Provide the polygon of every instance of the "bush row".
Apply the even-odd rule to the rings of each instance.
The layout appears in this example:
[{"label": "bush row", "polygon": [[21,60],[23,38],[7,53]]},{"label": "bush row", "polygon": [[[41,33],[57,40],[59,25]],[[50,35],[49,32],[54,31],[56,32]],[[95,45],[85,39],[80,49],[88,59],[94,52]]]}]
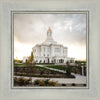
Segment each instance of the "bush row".
[{"label": "bush row", "polygon": [[41,79],[43,80],[40,79],[38,79],[34,81],[34,85],[39,86],[56,86],[58,82],[56,81],[57,82],[51,81],[49,80],[51,79],[45,79],[47,80]]}]

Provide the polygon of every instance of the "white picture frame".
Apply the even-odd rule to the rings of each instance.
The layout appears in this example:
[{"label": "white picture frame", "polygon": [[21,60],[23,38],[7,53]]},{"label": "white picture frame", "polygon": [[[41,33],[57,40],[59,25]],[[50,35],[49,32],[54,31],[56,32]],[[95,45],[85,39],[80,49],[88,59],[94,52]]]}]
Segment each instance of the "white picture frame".
[{"label": "white picture frame", "polygon": [[[11,42],[12,46],[11,44],[12,50],[11,49],[12,53],[12,58],[11,56],[12,60],[11,59],[12,63],[12,66],[11,64],[12,68],[11,67],[12,71],[11,74],[12,72],[11,78],[12,80],[11,85],[12,83],[11,88],[17,89],[16,88],[22,89],[21,88],[25,89],[29,89],[32,88],[30,89],[34,88],[32,89],[37,88],[41,88],[39,89],[44,88],[54,88],[59,89],[59,88],[74,89],[83,89],[81,88],[86,89],[90,88],[89,87],[89,76],[88,74],[89,70],[88,57],[89,59],[88,47],[89,41],[88,43],[89,37],[88,39],[89,35],[88,37],[89,33],[89,30],[88,32],[89,28],[89,11],[86,10],[82,11],[83,10],[79,11],[75,10],[77,11],[55,11],[57,10],[49,11],[29,11],[25,10],[27,11],[11,11],[11,36],[12,34],[11,38],[12,37],[11,41],[12,43]],[[85,37],[86,41],[85,42],[86,52],[85,56],[86,54],[86,64],[87,62],[86,67],[86,77],[85,75],[86,79],[86,84],[85,81],[84,79],[84,83],[79,83],[81,82],[75,84],[82,84],[80,85],[85,84],[87,85],[85,86],[75,86],[77,87],[73,86],[65,86],[67,87],[59,86],[54,87],[42,86],[27,86],[29,87],[25,86],[21,87],[23,86],[18,87],[20,86],[14,86],[14,78],[13,80],[14,76],[14,61],[13,63],[14,57],[14,51],[15,53],[14,49],[15,51],[14,47],[15,49],[14,44],[16,41],[14,40],[14,36],[17,35],[13,33],[15,32],[16,33],[14,30],[14,24],[15,26],[14,19],[15,18],[14,15],[19,15],[22,14],[27,14],[27,15],[31,14],[35,15],[33,14],[44,14],[44,16],[47,14],[54,14],[54,15],[58,14],[62,15],[60,14],[70,14],[68,15],[73,14],[79,15],[77,14],[82,14],[86,16],[85,18],[86,22],[85,21],[86,27],[86,32]],[[74,82],[73,83],[69,83],[69,84],[73,84]]]},{"label": "white picture frame", "polygon": [[[100,43],[99,26],[99,14],[100,16],[99,9],[99,1],[97,0],[93,1],[89,1],[77,0],[77,2],[76,4],[74,0],[66,1],[68,0],[61,0],[63,1],[58,0],[52,1],[47,0],[39,1],[40,0],[34,1],[26,1],[28,0],[20,1],[16,1],[6,0],[8,1],[2,0],[4,1],[0,1],[0,16],[1,14],[0,23],[0,38],[1,42],[0,44],[1,48],[0,55],[1,59],[0,66],[0,81],[1,79],[0,86],[0,99],[3,100],[28,100],[26,99],[35,100],[59,100],[63,99],[64,100],[68,99],[71,100],[75,99],[82,100],[96,100],[100,98],[99,94],[100,94],[99,84],[100,82],[99,74],[100,76],[99,69],[99,52],[100,48],[99,43]],[[26,10],[26,9],[30,11],[54,11],[54,10],[58,11],[74,11],[78,10],[83,11],[89,11],[89,43],[88,47],[89,53],[89,62],[88,60],[89,66],[89,88],[85,89],[12,89],[11,86],[11,73],[12,69],[11,68],[12,60],[11,56],[12,56],[11,48],[12,44],[11,39],[12,39],[11,34],[11,28],[10,30],[11,21],[10,17],[11,11],[22,10]]]}]

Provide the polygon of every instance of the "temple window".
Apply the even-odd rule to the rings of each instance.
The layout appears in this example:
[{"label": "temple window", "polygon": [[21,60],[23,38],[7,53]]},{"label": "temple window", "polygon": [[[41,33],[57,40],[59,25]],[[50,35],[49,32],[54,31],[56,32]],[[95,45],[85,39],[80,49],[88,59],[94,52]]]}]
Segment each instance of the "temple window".
[{"label": "temple window", "polygon": [[60,52],[60,48],[55,48],[55,52]]},{"label": "temple window", "polygon": [[45,53],[45,49],[44,47],[44,51]]},{"label": "temple window", "polygon": [[49,57],[49,53],[47,56]]}]

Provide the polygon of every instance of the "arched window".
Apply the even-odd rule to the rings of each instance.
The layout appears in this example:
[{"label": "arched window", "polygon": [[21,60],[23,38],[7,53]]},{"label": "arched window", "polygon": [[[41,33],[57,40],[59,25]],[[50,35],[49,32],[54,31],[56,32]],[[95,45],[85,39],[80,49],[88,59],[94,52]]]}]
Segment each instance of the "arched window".
[{"label": "arched window", "polygon": [[60,52],[60,48],[55,48],[55,52]]},{"label": "arched window", "polygon": [[52,62],[53,64],[53,59]]},{"label": "arched window", "polygon": [[61,59],[60,58],[59,63],[64,63],[64,61],[65,60]]},{"label": "arched window", "polygon": [[45,49],[44,47],[44,51],[45,53]]},{"label": "arched window", "polygon": [[49,57],[49,54],[46,55]]},{"label": "arched window", "polygon": [[38,62],[41,63],[41,60]]}]

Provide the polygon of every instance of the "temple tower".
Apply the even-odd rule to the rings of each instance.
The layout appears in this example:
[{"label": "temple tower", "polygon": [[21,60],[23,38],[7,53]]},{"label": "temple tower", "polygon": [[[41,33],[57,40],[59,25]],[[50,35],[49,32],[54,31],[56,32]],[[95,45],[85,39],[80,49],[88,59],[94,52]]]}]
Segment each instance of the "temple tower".
[{"label": "temple tower", "polygon": [[53,40],[52,35],[52,31],[50,27],[49,28],[47,32],[47,40]]}]

